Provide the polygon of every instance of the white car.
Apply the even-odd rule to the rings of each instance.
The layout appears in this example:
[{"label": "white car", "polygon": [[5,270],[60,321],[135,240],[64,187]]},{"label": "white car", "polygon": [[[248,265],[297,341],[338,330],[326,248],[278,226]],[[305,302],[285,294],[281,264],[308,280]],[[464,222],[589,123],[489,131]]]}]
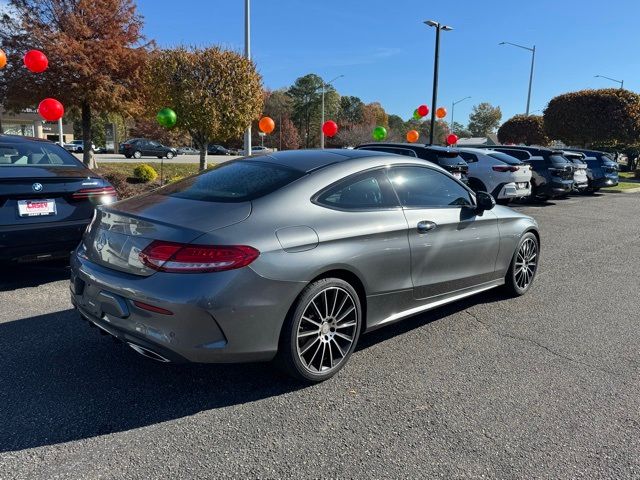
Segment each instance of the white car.
[{"label": "white car", "polygon": [[489,149],[459,148],[460,155],[468,164],[468,170],[469,186],[476,191],[485,191],[490,193],[501,203],[507,203],[513,199],[531,196],[531,182],[532,174],[530,166],[516,158],[505,153]]},{"label": "white car", "polygon": [[[579,192],[583,192],[587,190],[589,184],[588,177],[588,167],[586,162],[587,156],[580,152],[564,151],[563,156],[572,162],[574,177],[574,189]],[[594,158],[589,158],[590,160],[594,160]]]},{"label": "white car", "polygon": [[[273,149],[268,148],[263,146],[252,146],[252,155],[263,155],[273,153]],[[238,155],[245,155],[244,150],[240,150]]]}]

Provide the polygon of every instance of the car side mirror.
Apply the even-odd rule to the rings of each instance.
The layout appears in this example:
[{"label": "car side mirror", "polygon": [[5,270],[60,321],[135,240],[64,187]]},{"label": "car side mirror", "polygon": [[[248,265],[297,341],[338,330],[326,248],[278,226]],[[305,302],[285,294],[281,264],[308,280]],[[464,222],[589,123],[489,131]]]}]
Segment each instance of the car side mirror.
[{"label": "car side mirror", "polygon": [[483,191],[479,191],[476,195],[476,212],[481,214],[484,210],[490,210],[496,206],[496,202],[492,195],[488,193]]}]

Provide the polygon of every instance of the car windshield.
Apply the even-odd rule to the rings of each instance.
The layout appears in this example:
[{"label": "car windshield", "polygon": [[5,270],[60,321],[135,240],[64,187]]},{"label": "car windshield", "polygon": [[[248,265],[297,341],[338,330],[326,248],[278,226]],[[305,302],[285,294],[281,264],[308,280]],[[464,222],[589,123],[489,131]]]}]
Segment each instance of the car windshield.
[{"label": "car windshield", "polygon": [[30,141],[26,141],[19,143],[0,143],[0,167],[31,167],[35,166],[40,167],[82,167],[82,164],[73,156],[61,147],[53,143]]},{"label": "car windshield", "polygon": [[303,172],[279,165],[243,160],[225,163],[205,173],[185,179],[170,185],[158,191],[159,194],[181,198],[211,202],[243,202],[252,200],[270,193],[288,184],[304,175]]},{"label": "car windshield", "polygon": [[489,156],[509,165],[520,165],[523,163],[518,159],[505,153],[499,152],[491,152],[487,154],[489,155]]}]

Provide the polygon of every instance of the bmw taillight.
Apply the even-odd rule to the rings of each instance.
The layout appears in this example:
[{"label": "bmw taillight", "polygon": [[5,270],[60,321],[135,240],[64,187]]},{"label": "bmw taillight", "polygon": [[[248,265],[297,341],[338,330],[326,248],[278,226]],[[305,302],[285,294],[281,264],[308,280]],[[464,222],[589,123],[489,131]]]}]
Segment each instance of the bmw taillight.
[{"label": "bmw taillight", "polygon": [[519,166],[508,166],[504,165],[506,166],[492,166],[492,170],[498,172],[515,172],[519,170]]},{"label": "bmw taillight", "polygon": [[96,201],[102,204],[108,204],[114,202],[117,198],[117,194],[115,190],[111,185],[106,187],[90,188],[85,189],[81,189],[76,192],[72,194],[72,200],[84,200],[88,199]]},{"label": "bmw taillight", "polygon": [[182,273],[216,272],[237,269],[248,265],[258,258],[260,252],[253,247],[241,245],[226,246],[185,244],[155,240],[144,249],[139,255],[140,261],[145,265],[155,270],[167,272]]}]

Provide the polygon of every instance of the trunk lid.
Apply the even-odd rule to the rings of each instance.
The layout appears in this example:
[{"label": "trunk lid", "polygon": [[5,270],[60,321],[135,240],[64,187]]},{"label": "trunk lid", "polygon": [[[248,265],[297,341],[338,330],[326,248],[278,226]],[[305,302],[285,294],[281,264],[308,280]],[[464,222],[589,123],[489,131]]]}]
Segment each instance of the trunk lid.
[{"label": "trunk lid", "polygon": [[190,243],[207,232],[228,226],[245,220],[251,214],[251,202],[231,203],[218,203],[187,199],[151,193],[97,209],[95,217],[87,231],[83,243],[85,254],[91,261],[109,268],[137,275],[147,276],[156,272],[139,261],[139,253],[154,240],[161,240],[180,243]]}]

